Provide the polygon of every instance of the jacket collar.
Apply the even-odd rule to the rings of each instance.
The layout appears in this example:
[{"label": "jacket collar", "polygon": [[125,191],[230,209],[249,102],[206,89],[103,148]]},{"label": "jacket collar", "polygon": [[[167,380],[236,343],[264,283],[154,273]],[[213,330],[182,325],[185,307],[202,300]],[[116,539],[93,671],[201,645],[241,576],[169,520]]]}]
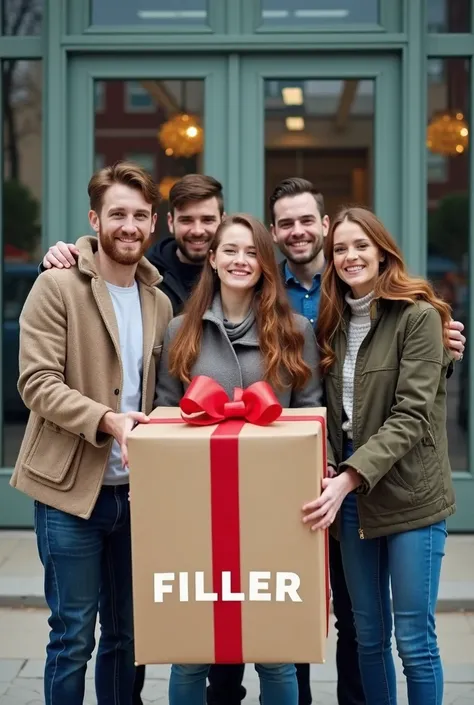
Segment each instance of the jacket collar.
[{"label": "jacket collar", "polygon": [[[216,325],[227,340],[229,340],[227,334],[223,321],[224,317],[221,303],[220,294],[217,292],[209,309],[203,314],[203,320],[207,320]],[[238,344],[259,347],[259,337],[256,319],[253,324],[245,334],[238,340]]]},{"label": "jacket collar", "polygon": [[[372,327],[379,320],[383,312],[384,308],[384,300],[379,298],[374,298],[371,303],[370,308],[370,317]],[[343,327],[347,328],[348,325],[351,318],[351,309],[348,303],[345,300],[343,311]]]},{"label": "jacket collar", "polygon": [[[97,236],[83,236],[77,240],[76,245],[79,251],[78,264],[78,269],[84,274],[94,279],[101,277],[97,268],[95,257],[98,247]],[[150,287],[156,286],[161,283],[163,278],[156,268],[148,262],[146,258],[142,257],[137,266],[136,275],[138,282]]]}]

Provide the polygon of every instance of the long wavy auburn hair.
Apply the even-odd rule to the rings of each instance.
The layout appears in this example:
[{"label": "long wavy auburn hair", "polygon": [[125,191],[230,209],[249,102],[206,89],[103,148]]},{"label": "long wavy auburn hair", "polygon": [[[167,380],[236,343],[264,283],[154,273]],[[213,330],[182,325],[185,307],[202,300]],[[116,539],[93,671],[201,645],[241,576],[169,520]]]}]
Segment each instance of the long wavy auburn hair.
[{"label": "long wavy auburn hair", "polygon": [[[450,322],[451,312],[449,305],[436,296],[432,287],[425,279],[413,277],[408,274],[401,251],[383,224],[370,210],[360,207],[343,208],[333,221],[325,242],[326,267],[321,281],[321,299],[317,330],[317,337],[321,353],[320,367],[323,374],[327,373],[336,358],[332,344],[334,336],[342,323],[345,304],[345,295],[351,288],[338,276],[334,263],[334,240],[337,229],[344,220],[357,224],[384,256],[384,261],[380,263],[379,275],[374,288],[374,298],[413,303],[420,300],[430,303],[438,312],[444,325]],[[444,343],[448,342],[447,332],[444,327]]]},{"label": "long wavy auburn hair", "polygon": [[[234,224],[242,225],[252,233],[256,254],[256,258],[262,270],[261,277],[255,288],[253,303],[265,372],[264,378],[274,389],[280,389],[288,384],[297,389],[302,388],[311,376],[311,371],[303,358],[304,335],[297,328],[276,261],[270,234],[263,224],[252,216],[245,214],[235,214],[225,218],[219,226],[211,243],[210,251],[215,253],[226,230]],[[169,365],[170,373],[188,384],[191,380],[191,371],[200,353],[203,330],[202,316],[211,306],[214,296],[220,288],[220,281],[212,268],[208,257],[204,265],[202,273],[183,311],[186,317],[171,344],[169,354]]]}]

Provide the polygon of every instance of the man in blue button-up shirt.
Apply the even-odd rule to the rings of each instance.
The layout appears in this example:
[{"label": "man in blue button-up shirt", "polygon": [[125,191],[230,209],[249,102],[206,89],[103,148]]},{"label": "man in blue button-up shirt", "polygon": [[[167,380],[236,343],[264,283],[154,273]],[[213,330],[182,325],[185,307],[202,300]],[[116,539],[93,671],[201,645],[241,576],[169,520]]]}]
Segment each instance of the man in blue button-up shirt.
[{"label": "man in blue button-up shirt", "polygon": [[270,199],[273,239],[286,259],[282,265],[282,272],[290,300],[295,311],[303,315],[315,326],[319,310],[321,275],[324,265],[323,243],[329,228],[329,217],[325,214],[323,197],[310,182],[299,178],[291,178],[283,181],[275,189]]},{"label": "man in blue button-up shirt", "polygon": [[[269,201],[272,223],[272,233],[274,241],[286,259],[280,265],[290,300],[295,311],[305,316],[315,327],[319,311],[321,276],[325,264],[323,246],[329,227],[329,218],[325,212],[323,197],[310,182],[300,178],[290,178],[281,182],[275,189]],[[339,544],[334,538],[330,537],[330,572],[333,602],[338,636],[336,657],[338,676],[338,705],[364,705],[365,701],[359,671],[356,636],[351,603],[345,580]],[[297,664],[299,694],[299,705],[309,705],[312,701],[310,685],[310,670],[308,664]]]}]

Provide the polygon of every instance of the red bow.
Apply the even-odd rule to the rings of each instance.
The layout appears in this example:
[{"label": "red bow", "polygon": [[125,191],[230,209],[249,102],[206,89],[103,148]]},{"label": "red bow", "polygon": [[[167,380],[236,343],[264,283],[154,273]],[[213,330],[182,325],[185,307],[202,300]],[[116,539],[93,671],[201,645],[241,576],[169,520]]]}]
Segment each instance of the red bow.
[{"label": "red bow", "polygon": [[282,408],[269,384],[263,381],[256,382],[244,390],[240,388],[235,388],[232,402],[223,387],[210,377],[201,375],[194,378],[180,402],[182,417],[186,422],[197,425],[208,425],[215,424],[230,418],[243,419],[256,425],[267,425],[278,419],[282,412]]}]

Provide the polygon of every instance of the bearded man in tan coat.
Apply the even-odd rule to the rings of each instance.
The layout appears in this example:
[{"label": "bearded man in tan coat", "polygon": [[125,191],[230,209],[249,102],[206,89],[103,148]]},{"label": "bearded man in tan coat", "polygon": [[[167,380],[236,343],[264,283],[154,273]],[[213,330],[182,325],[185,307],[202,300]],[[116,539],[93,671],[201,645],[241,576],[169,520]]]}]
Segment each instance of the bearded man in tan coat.
[{"label": "bearded man in tan coat", "polygon": [[76,242],[79,252],[78,267],[71,270],[52,269],[40,274],[29,295],[20,318],[20,365],[19,392],[31,413],[11,484],[35,499],[35,525],[39,554],[45,570],[45,596],[51,612],[44,683],[46,705],[79,705],[83,704],[86,666],[95,646],[94,635],[97,612],[102,626],[97,658],[96,685],[98,705],[131,705],[134,677],[130,522],[126,436],[136,422],[145,422],[153,404],[157,368],[163,337],[173,313],[168,298],[156,288],[162,276],[143,256],[150,244],[155,226],[159,195],[155,183],[145,171],[133,164],[122,162],[98,171],[89,182],[90,223],[98,237],[83,237]]}]

